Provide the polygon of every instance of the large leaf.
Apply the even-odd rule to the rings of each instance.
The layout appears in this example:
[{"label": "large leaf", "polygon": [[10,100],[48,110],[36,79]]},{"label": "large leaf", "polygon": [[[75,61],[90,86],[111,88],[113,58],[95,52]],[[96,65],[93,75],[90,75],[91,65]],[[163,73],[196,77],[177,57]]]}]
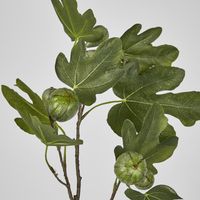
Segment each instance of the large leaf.
[{"label": "large leaf", "polygon": [[178,56],[178,49],[170,45],[163,45],[156,47],[152,45],[152,42],[156,40],[160,35],[162,31],[161,27],[151,28],[144,32],[139,34],[139,33],[141,29],[141,25],[140,24],[136,24],[129,29],[123,34],[121,38],[122,39],[124,54],[125,54],[125,58],[124,58],[126,62],[134,61],[139,63],[140,69],[141,70],[147,69],[155,65],[160,66],[171,66],[172,62],[175,61]]},{"label": "large leaf", "polygon": [[123,141],[123,148],[118,145],[115,149],[115,154],[117,158],[121,153],[128,151],[137,152],[143,155],[146,160],[149,166],[155,163],[161,162],[167,159],[172,155],[174,151],[177,146],[178,138],[174,136],[169,137],[164,140],[163,137],[160,137],[163,132],[168,124],[167,121],[168,121],[164,114],[162,107],[158,104],[154,104],[148,111],[144,119],[140,132],[137,135],[134,124],[130,120],[126,119],[123,124],[121,133]]},{"label": "large leaf", "polygon": [[164,114],[163,110],[161,106],[157,104],[154,104],[148,111],[144,119],[140,132],[137,135],[134,124],[130,120],[126,119],[123,124],[121,134],[122,136],[124,149],[127,151],[135,151],[142,154],[143,156],[147,154],[153,150],[160,142],[160,135],[166,127],[167,125],[167,119],[164,115]]},{"label": "large leaf", "polygon": [[144,121],[140,132],[138,133],[137,138],[137,142],[136,151],[140,153],[145,156],[154,149],[155,149],[160,142],[159,138],[162,131],[166,128],[168,119],[164,116],[164,114],[163,110],[161,106],[157,104],[154,104],[148,111],[144,119]]},{"label": "large leaf", "polygon": [[129,199],[134,200],[171,200],[182,199],[171,187],[164,185],[158,185],[151,189],[147,192],[144,194],[141,193],[137,191],[131,189],[127,189],[125,192],[125,194]]},{"label": "large leaf", "polygon": [[[10,105],[19,112],[26,112],[34,116],[37,116],[40,120],[41,121],[46,124],[50,124],[50,122],[48,116],[46,112],[43,104],[42,101],[38,95],[33,92],[30,88],[21,81],[18,78],[17,81],[16,85],[23,91],[28,94],[31,99],[33,103],[31,103],[25,99],[16,92],[8,87],[4,85],[2,85],[2,92],[4,96]],[[22,124],[22,120],[20,123],[18,119],[18,121],[17,125]]]},{"label": "large leaf", "polygon": [[44,124],[35,116],[31,116],[30,114],[24,113],[20,113],[22,117],[23,120],[29,128],[29,130],[41,140],[41,142],[48,146],[69,146],[82,144],[82,141],[80,140],[76,140],[72,139],[65,135],[59,135],[57,134],[57,130],[51,127],[51,125]]},{"label": "large leaf", "polygon": [[119,63],[121,59],[122,55],[122,47],[121,40],[117,38],[112,38],[102,43],[92,55],[90,56],[87,55],[84,43],[80,42],[76,45],[72,49],[70,62],[68,62],[65,56],[61,53],[58,57],[56,63],[56,73],[60,80],[66,84],[74,89],[78,96],[81,103],[88,105],[90,105],[95,102],[96,98],[95,97],[96,94],[101,93],[105,91],[114,85],[118,80],[121,75],[122,77],[123,69],[119,67]]},{"label": "large leaf", "polygon": [[119,97],[123,99],[122,103],[113,106],[109,112],[108,117],[108,122],[111,127],[119,136],[121,131],[122,125],[124,120],[128,119],[135,123],[134,124],[138,132],[141,128],[144,117],[149,108],[155,103],[162,105],[165,113],[177,117],[184,125],[189,126],[193,125],[196,121],[200,119],[200,92],[187,92],[175,94],[171,93],[161,94],[155,94],[158,92],[168,90],[173,90],[180,84],[183,79],[184,75],[184,71],[181,69],[173,67],[155,67],[139,74],[137,66],[134,65],[128,68],[123,78],[115,85],[114,89],[114,93]]},{"label": "large leaf", "polygon": [[79,39],[90,42],[94,42],[98,41],[102,38],[102,34],[94,28],[95,23],[96,25],[96,20],[93,13],[91,9],[87,10],[82,16],[78,11],[77,6],[77,1],[75,0],[52,0],[52,3],[57,14],[60,20],[63,25],[65,31],[72,40],[79,40]]}]

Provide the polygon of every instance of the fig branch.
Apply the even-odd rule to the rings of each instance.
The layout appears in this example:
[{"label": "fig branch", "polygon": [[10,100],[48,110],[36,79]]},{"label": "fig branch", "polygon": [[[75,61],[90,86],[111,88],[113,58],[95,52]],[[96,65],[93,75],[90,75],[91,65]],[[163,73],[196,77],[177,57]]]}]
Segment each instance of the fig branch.
[{"label": "fig branch", "polygon": [[66,153],[64,151],[64,159],[62,159],[62,153],[60,147],[57,147],[58,153],[59,153],[59,157],[62,169],[64,174],[65,180],[65,182],[61,180],[58,176],[57,172],[55,170],[50,164],[48,160],[48,146],[46,146],[45,153],[45,160],[48,167],[52,173],[59,183],[60,183],[65,186],[68,192],[68,193],[70,200],[74,200],[73,197],[71,187],[67,173],[66,157]]},{"label": "fig branch", "polygon": [[[170,92],[181,84],[185,75],[185,70],[172,66],[179,53],[177,48],[171,45],[154,45],[153,43],[161,34],[163,28],[155,27],[141,32],[142,24],[134,24],[120,37],[109,38],[109,33],[106,27],[96,24],[96,19],[91,8],[83,14],[79,13],[76,0],[51,0],[54,8],[63,26],[66,33],[74,42],[69,60],[63,53],[58,54],[55,64],[56,75],[62,83],[66,84],[67,88],[49,88],[44,91],[41,97],[33,91],[20,79],[16,79],[16,86],[30,97],[29,101],[7,86],[2,84],[2,93],[10,105],[19,113],[20,117],[15,119],[16,124],[25,132],[31,135],[35,135],[46,147],[45,152],[45,160],[48,167],[58,182],[65,186],[70,200],[80,200],[81,196],[82,180],[80,166],[80,145],[84,143],[80,138],[80,126],[85,117],[96,108],[109,104],[114,104],[108,113],[107,122],[113,132],[120,136],[122,144],[115,147],[114,151],[116,160],[113,168],[116,176],[110,200],[114,200],[120,185],[124,184],[128,187],[124,194],[131,200],[146,199],[163,199],[172,200],[181,198],[173,189],[165,185],[154,186],[155,177],[158,172],[154,164],[163,162],[172,156],[178,144],[178,138],[174,129],[169,123],[165,114],[171,115],[179,119],[185,126],[193,126],[200,118],[200,92],[193,91],[177,93]],[[72,145],[75,149],[74,157],[76,177],[76,191],[72,191],[67,168],[68,166],[65,149]],[[48,160],[48,149],[50,145],[57,148],[59,159],[63,173],[63,181],[59,176]],[[92,105],[96,102],[96,95],[101,94],[112,88],[117,100],[109,101],[95,105],[84,112],[84,107]],[[69,137],[58,123],[69,121],[72,117],[77,116],[75,139]],[[144,193],[133,190],[130,186],[134,186],[140,191],[149,189]],[[163,94],[157,94],[164,91],[171,91]],[[62,131],[60,135],[57,130]]]},{"label": "fig branch", "polygon": [[[71,186],[68,176],[67,171],[66,158],[63,159],[62,156],[61,148],[59,147],[57,147],[58,152],[61,166],[62,166],[63,174],[65,179],[66,185],[68,192],[68,193],[70,200],[74,200],[73,198],[72,189],[71,191]],[[66,155],[65,152],[64,154]],[[64,161],[65,159],[65,163]]]},{"label": "fig branch", "polygon": [[[75,148],[75,160],[76,170],[77,182],[76,195],[74,196],[74,200],[78,200],[80,199],[81,189],[81,182],[82,178],[80,172],[80,149],[79,145],[76,145]],[[77,122],[76,125],[76,140],[79,140],[80,138],[80,127],[82,119],[82,117],[84,109],[84,105],[80,105],[79,108],[77,116],[78,116]]]},{"label": "fig branch", "polygon": [[115,197],[121,183],[116,177],[113,187],[113,190],[111,195],[110,200],[114,200]]}]

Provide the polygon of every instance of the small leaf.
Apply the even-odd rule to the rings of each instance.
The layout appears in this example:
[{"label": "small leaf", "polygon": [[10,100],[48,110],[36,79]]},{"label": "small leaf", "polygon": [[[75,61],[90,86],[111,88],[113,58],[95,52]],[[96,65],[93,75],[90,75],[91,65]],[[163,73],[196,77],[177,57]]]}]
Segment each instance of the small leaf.
[{"label": "small leaf", "polygon": [[119,145],[117,146],[116,146],[114,150],[115,158],[117,159],[121,154],[125,152],[125,150],[123,149],[124,148]]},{"label": "small leaf", "polygon": [[[41,113],[41,108],[38,109],[38,104],[35,103],[33,104],[29,102],[22,97],[16,92],[8,87],[4,85],[2,85],[2,92],[4,96],[10,105],[11,106],[15,109],[20,113],[21,112],[27,112],[32,115],[35,116],[37,116],[42,122],[46,124],[50,124],[50,122],[48,116],[42,112]],[[27,88],[24,88],[22,89],[27,91]],[[30,95],[30,90],[29,93]]]},{"label": "small leaf", "polygon": [[112,38],[102,43],[92,55],[88,56],[86,52],[85,46],[82,42],[78,42],[78,44],[72,49],[70,62],[68,62],[66,58],[63,54],[59,54],[56,63],[56,72],[59,79],[66,84],[74,89],[79,98],[80,102],[86,105],[90,105],[95,102],[96,98],[95,95],[104,92],[113,86],[118,80],[122,75],[124,71],[119,65],[122,56],[121,45],[121,40],[117,38]]},{"label": "small leaf", "polygon": [[91,9],[87,10],[84,14],[81,15],[78,11],[77,6],[77,1],[75,0],[52,0],[52,3],[57,14],[63,26],[65,31],[72,40],[78,40],[80,39],[88,42],[92,42],[99,41],[102,37],[99,33],[94,27],[96,23],[96,19],[95,18],[92,10]]},{"label": "small leaf", "polygon": [[137,143],[138,147],[137,148],[137,152],[142,154],[144,156],[153,150],[160,142],[159,138],[162,131],[166,128],[168,119],[164,116],[164,113],[162,107],[158,104],[154,104],[148,111],[144,119],[144,121],[141,130],[138,135],[137,138]]},{"label": "small leaf", "polygon": [[159,173],[158,172],[156,168],[155,168],[153,164],[151,164],[147,163],[148,168],[147,166],[147,168],[155,175]]},{"label": "small leaf", "polygon": [[[98,26],[94,27],[93,33],[94,32],[95,32],[95,36],[92,42],[92,38],[91,37],[91,42],[89,42],[87,43],[87,47],[95,47],[97,46],[109,38],[109,34],[107,29],[103,26]],[[98,35],[98,39],[97,37]]]},{"label": "small leaf", "polygon": [[17,118],[16,117],[15,122],[18,126],[18,127],[27,133],[32,134],[33,134],[30,129],[27,125],[22,118]]},{"label": "small leaf", "polygon": [[162,31],[162,28],[160,27],[153,28],[149,29],[146,31],[138,35],[142,27],[142,25],[140,24],[135,24],[124,33],[121,38],[123,43],[123,48],[124,50],[128,50],[129,49],[134,47],[132,46],[142,47],[140,46],[148,45],[155,41],[160,35]]},{"label": "small leaf", "polygon": [[163,141],[159,144],[146,155],[145,158],[148,163],[157,163],[162,162],[171,157],[176,148],[178,144],[178,137],[174,136]]},{"label": "small leaf", "polygon": [[131,189],[127,189],[125,192],[125,194],[129,199],[134,200],[167,200],[171,200],[182,199],[171,187],[164,185],[158,185],[151,189],[147,192],[144,194],[141,193]]},{"label": "small leaf", "polygon": [[33,103],[33,106],[43,113],[47,115],[47,113],[44,106],[42,99],[27,86],[24,82],[19,79],[16,79],[16,86],[19,88],[24,92],[28,94]]},{"label": "small leaf", "polygon": [[159,37],[162,31],[163,30],[159,27],[151,28],[144,32],[139,34],[140,31],[142,26],[140,24],[136,24],[126,31],[121,37],[122,41],[125,58],[124,58],[126,62],[131,62],[133,61],[139,63],[140,71],[142,71],[152,67],[153,66],[171,66],[174,60],[175,61],[178,56],[178,49],[170,45],[163,45],[156,47],[151,44],[153,42]]},{"label": "small leaf", "polygon": [[133,148],[136,147],[136,139],[137,135],[136,130],[134,125],[131,121],[127,119],[127,120],[124,121],[122,128],[122,134],[123,142],[123,146],[126,152],[127,151],[132,151]]},{"label": "small leaf", "polygon": [[157,198],[159,198],[163,200],[167,200],[182,199],[171,187],[164,185],[160,185],[156,186],[148,191],[146,194],[148,194],[148,196],[153,196]]},{"label": "small leaf", "polygon": [[24,121],[31,131],[33,135],[34,133],[41,141],[43,143],[48,146],[67,146],[83,144],[81,140],[76,140],[72,139],[67,136],[63,135],[57,135],[57,130],[51,127],[50,125],[44,124],[36,117],[34,116],[32,116],[26,113],[20,113]]},{"label": "small leaf", "polygon": [[145,195],[137,191],[131,189],[127,189],[125,192],[125,194],[129,199],[134,200],[149,200],[145,198]]},{"label": "small leaf", "polygon": [[143,155],[144,159],[146,160],[148,165],[153,168],[152,164],[155,163],[161,162],[169,158],[173,153],[177,146],[178,142],[178,138],[175,136],[169,136],[164,139],[161,135],[165,129],[169,126],[167,122],[168,121],[164,114],[162,107],[158,104],[154,104],[148,111],[145,116],[140,132],[137,135],[134,124],[130,120],[126,119],[123,124],[121,134],[123,142],[123,149],[119,146],[116,147],[115,154],[119,155],[119,153],[127,151],[137,152]]}]

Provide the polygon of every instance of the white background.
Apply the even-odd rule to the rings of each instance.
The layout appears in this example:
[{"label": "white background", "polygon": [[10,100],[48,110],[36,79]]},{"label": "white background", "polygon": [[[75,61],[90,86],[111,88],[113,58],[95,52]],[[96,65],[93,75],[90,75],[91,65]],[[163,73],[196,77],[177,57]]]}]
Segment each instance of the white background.
[{"label": "white background", "polygon": [[[54,72],[54,64],[57,54],[61,51],[69,55],[72,42],[66,36],[49,0],[39,0],[29,1],[25,0],[7,1],[0,0],[0,83],[13,86],[16,78],[20,78],[41,95],[43,90],[51,86],[58,87],[64,87],[63,83],[58,80]],[[91,7],[96,15],[98,24],[106,25],[110,32],[110,36],[120,36],[127,29],[135,23],[142,23],[143,30],[156,26],[163,26],[163,33],[155,44],[172,44],[180,49],[180,56],[174,65],[185,69],[186,75],[184,81],[177,91],[200,90],[199,69],[200,19],[200,3],[196,0],[186,0],[182,1],[174,0],[163,1],[157,0],[116,0],[79,0],[79,7],[82,12]],[[63,200],[67,199],[66,194],[66,189],[59,185],[47,168],[44,161],[44,146],[33,136],[29,136],[16,127],[13,119],[18,116],[17,112],[10,108],[0,93],[0,199],[5,200],[41,200]],[[81,164],[83,180],[82,200],[108,200],[111,192],[114,179],[113,167],[114,161],[113,148],[122,141],[114,134],[106,123],[107,112],[110,106],[105,106],[94,111],[82,124],[82,137],[85,143],[81,148]],[[171,186],[186,200],[198,200],[200,186],[199,179],[200,160],[199,156],[200,126],[199,121],[194,127],[185,128],[176,118],[170,118],[170,122],[175,126],[179,137],[179,146],[173,157],[164,163],[156,165],[160,173],[156,177],[156,184],[166,184]],[[102,95],[98,95],[98,102],[116,99],[110,90]],[[70,136],[74,135],[74,121],[63,124]],[[55,167],[59,169],[56,152],[53,148],[50,153],[51,162],[55,163]],[[73,147],[68,150],[68,158],[71,172],[73,169]],[[115,200],[127,199],[123,194],[125,187],[121,187]],[[76,178],[72,172],[71,177],[73,184]],[[61,176],[61,170],[57,170]]]}]

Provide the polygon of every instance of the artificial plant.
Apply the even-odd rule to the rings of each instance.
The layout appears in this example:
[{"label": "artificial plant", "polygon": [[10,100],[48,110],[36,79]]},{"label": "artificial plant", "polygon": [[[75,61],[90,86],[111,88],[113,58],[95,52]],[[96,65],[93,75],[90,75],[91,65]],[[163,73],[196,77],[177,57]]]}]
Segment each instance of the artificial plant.
[{"label": "artificial plant", "polygon": [[[81,190],[80,151],[80,147],[83,143],[80,136],[80,127],[82,122],[88,114],[96,108],[108,104],[115,104],[108,113],[107,121],[113,131],[117,136],[122,138],[122,146],[118,145],[114,150],[116,162],[113,168],[116,176],[110,200],[114,200],[120,184],[127,184],[126,197],[132,200],[153,200],[158,199],[167,200],[182,199],[171,187],[164,185],[154,185],[155,176],[158,172],[153,164],[165,161],[171,157],[178,144],[178,138],[174,129],[169,123],[165,113],[178,118],[186,126],[192,126],[200,117],[200,92],[165,93],[156,94],[161,91],[172,90],[179,86],[184,77],[184,70],[173,66],[174,62],[178,56],[178,49],[170,45],[156,46],[152,44],[160,35],[162,31],[161,27],[151,28],[141,33],[141,24],[134,25],[119,38],[109,38],[108,30],[103,25],[96,25],[96,20],[93,13],[90,9],[82,14],[78,12],[76,0],[52,0],[53,6],[63,26],[65,32],[74,43],[69,60],[63,53],[58,54],[55,64],[56,75],[68,88],[55,88],[51,87],[45,90],[41,97],[35,93],[21,80],[16,79],[16,86],[28,95],[31,101],[25,99],[12,89],[2,84],[2,93],[10,105],[19,112],[20,117],[15,119],[16,124],[24,131],[37,137],[45,146],[45,159],[48,167],[58,181],[67,188],[69,200],[80,200]],[[67,169],[66,150],[69,146],[75,146],[75,161],[77,182],[76,191],[72,191]],[[64,177],[60,177],[48,160],[48,148],[53,146],[57,148]],[[59,123],[70,120],[77,113],[77,118],[75,139],[69,138]],[[111,88],[118,99],[92,106],[96,100],[96,95],[104,92]]]}]

